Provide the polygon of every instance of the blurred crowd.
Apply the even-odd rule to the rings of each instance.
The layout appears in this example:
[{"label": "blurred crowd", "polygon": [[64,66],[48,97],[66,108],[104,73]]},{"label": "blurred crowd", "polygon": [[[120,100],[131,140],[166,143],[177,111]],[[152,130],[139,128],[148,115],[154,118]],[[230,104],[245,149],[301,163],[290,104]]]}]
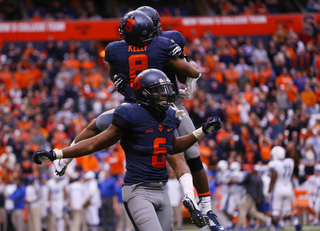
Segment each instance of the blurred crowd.
[{"label": "blurred crowd", "polygon": [[4,0],[0,2],[0,21],[15,20],[30,20],[34,21],[51,20],[67,20],[71,19],[84,20],[98,20],[105,18],[119,17],[130,9],[135,9],[137,5],[152,5],[158,11],[161,16],[172,16],[176,17],[181,16],[212,15],[244,15],[285,13],[312,12],[319,12],[320,8],[320,3],[316,0],[308,0],[298,1],[293,4],[288,0],[207,0],[198,2],[194,1],[176,0],[173,5],[170,0],[156,1],[136,1],[133,3],[127,0],[116,1],[80,0],[50,0],[46,1],[34,0],[19,1],[11,0]]},{"label": "blurred crowd", "polygon": [[[242,164],[265,165],[270,161],[270,149],[277,144],[286,148],[287,156],[295,160],[295,176],[301,185],[314,171],[314,165],[320,162],[320,77],[320,52],[318,33],[319,25],[306,20],[301,33],[297,34],[294,30],[285,28],[280,22],[272,37],[240,37],[235,38],[217,37],[209,29],[204,35],[198,36],[195,29],[194,36],[186,38],[185,52],[201,67],[202,76],[197,83],[197,88],[190,99],[184,99],[184,103],[196,127],[200,127],[208,117],[217,116],[224,121],[224,129],[200,141],[199,146],[202,160],[215,183],[216,164],[221,159]],[[0,178],[3,182],[0,187],[0,192],[8,191],[3,201],[10,198],[20,184],[27,196],[26,187],[35,180],[67,181],[54,178],[52,166],[45,164],[38,166],[32,163],[31,154],[38,149],[49,150],[69,146],[72,141],[91,120],[106,110],[114,108],[122,102],[123,98],[116,90],[107,73],[108,66],[103,60],[104,47],[99,42],[57,41],[50,36],[43,46],[31,42],[23,44],[7,43],[1,51],[0,80]],[[125,161],[121,147],[116,145],[106,150],[74,160],[69,177],[75,174],[94,173],[97,179],[104,179],[107,172],[117,177],[115,181],[121,180]],[[19,203],[9,203],[10,208],[25,208]],[[216,184],[211,183],[213,193]],[[8,189],[11,184],[16,186]],[[17,216],[21,217],[21,210]]]}]

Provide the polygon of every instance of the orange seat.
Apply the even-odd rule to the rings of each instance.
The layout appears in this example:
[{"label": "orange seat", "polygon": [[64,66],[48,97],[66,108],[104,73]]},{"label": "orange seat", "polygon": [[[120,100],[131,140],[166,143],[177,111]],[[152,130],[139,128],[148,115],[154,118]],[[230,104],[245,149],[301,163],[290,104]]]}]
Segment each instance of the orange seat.
[{"label": "orange seat", "polygon": [[309,199],[301,199],[297,198],[293,201],[292,206],[295,207],[302,209],[308,209],[310,208]]},{"label": "orange seat", "polygon": [[303,195],[307,195],[307,193],[308,193],[306,189],[296,189],[295,187],[294,191],[295,197],[298,197]]}]

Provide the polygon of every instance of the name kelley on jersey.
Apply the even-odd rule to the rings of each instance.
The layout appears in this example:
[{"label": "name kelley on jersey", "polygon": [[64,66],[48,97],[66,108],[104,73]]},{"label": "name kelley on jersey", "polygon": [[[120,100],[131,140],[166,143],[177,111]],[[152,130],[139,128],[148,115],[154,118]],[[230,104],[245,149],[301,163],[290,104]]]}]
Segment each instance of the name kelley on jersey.
[{"label": "name kelley on jersey", "polygon": [[128,48],[128,52],[137,52],[146,51],[147,47],[147,45],[139,46],[129,45]]}]

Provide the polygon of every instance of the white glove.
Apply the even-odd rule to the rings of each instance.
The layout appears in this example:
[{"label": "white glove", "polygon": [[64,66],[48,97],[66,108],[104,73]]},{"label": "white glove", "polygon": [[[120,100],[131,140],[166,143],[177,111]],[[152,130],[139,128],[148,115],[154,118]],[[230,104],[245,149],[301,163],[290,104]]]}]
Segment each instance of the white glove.
[{"label": "white glove", "polygon": [[[196,87],[196,84],[197,80],[201,77],[195,78],[191,78],[187,77],[185,85],[186,86],[185,90],[186,98],[190,98]],[[180,91],[179,92],[180,94]]]},{"label": "white glove", "polygon": [[172,102],[171,106],[176,112],[175,117],[179,119],[180,120],[182,120],[182,116],[186,116],[186,114],[183,110],[179,110],[177,106],[173,103]]},{"label": "white glove", "polygon": [[179,96],[182,98],[189,98],[189,96],[187,94],[185,89],[179,89]]},{"label": "white glove", "polygon": [[66,169],[68,165],[73,159],[74,158],[66,158],[64,159],[57,159],[53,161],[53,162],[55,169],[55,174],[58,176],[63,176],[65,173]]}]

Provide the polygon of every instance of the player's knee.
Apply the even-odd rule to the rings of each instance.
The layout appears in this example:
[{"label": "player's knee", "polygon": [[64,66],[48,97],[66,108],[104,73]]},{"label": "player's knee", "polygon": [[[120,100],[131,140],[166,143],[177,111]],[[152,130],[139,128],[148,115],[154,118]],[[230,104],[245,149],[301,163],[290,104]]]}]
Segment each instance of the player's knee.
[{"label": "player's knee", "polygon": [[191,159],[188,159],[187,162],[188,165],[191,171],[191,172],[195,172],[199,171],[203,169],[203,165],[201,160],[200,157],[199,155],[199,157]]},{"label": "player's knee", "polygon": [[175,154],[177,155],[173,155],[168,158],[168,162],[173,170],[176,172],[176,175],[182,175],[186,173],[190,173],[190,170],[186,162],[183,154]]}]

